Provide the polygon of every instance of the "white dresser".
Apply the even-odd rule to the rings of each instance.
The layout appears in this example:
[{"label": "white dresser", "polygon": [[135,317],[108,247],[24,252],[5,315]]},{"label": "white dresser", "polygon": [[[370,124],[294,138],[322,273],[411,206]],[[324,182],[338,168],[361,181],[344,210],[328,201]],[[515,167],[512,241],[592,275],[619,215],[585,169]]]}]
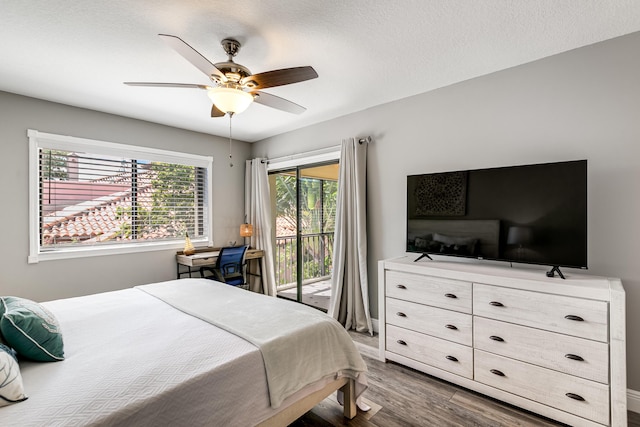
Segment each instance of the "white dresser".
[{"label": "white dresser", "polygon": [[381,360],[391,360],[570,425],[579,426],[627,426],[625,328],[625,294],[620,280],[579,274],[565,274],[566,279],[546,277],[544,270],[502,267],[478,263],[423,261],[413,262],[417,256],[379,261],[379,288],[380,354]]}]

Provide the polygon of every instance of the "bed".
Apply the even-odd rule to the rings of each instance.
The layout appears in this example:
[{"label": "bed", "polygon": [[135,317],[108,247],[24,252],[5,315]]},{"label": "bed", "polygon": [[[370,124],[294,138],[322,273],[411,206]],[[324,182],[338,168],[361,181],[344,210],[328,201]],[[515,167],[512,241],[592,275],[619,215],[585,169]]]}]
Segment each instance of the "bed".
[{"label": "bed", "polygon": [[205,279],[181,279],[99,294],[42,303],[57,318],[64,338],[64,361],[43,363],[20,360],[20,370],[27,400],[0,408],[2,424],[23,426],[58,425],[171,425],[284,426],[295,420],[337,389],[345,393],[344,414],[351,419],[356,414],[355,400],[366,388],[366,366],[348,334],[337,322],[315,309],[281,299],[271,298]]}]

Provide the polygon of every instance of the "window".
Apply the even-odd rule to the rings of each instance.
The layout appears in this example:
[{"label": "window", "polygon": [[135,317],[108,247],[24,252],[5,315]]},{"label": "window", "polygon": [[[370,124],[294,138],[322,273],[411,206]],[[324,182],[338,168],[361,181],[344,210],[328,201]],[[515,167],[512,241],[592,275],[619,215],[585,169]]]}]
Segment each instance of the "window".
[{"label": "window", "polygon": [[30,157],[30,249],[29,263],[43,260],[131,252],[182,246],[187,232],[193,242],[205,242],[212,246],[211,225],[211,190],[212,158],[208,157],[44,133],[29,129]]}]

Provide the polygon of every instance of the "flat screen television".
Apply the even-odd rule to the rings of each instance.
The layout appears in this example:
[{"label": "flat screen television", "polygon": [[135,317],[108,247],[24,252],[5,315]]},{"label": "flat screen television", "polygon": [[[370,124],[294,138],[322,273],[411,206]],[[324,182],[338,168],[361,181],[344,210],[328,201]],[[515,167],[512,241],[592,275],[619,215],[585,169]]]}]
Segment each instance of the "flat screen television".
[{"label": "flat screen television", "polygon": [[407,218],[406,251],[429,255],[441,255],[553,266],[548,275],[553,275],[553,269],[561,274],[558,267],[587,268],[587,160],[562,162],[413,175],[407,176]]}]

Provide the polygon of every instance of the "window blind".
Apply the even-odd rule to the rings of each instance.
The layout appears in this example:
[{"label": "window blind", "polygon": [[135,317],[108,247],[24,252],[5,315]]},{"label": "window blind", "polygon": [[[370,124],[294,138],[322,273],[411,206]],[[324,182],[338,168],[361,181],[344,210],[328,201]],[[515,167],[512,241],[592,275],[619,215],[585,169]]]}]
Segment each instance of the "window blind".
[{"label": "window blind", "polygon": [[210,171],[210,163],[174,155],[170,152],[105,143],[97,144],[74,144],[75,140],[58,142],[46,140],[36,142],[35,148],[37,159],[38,253],[54,251],[156,242],[183,241],[187,233],[194,240],[209,240],[210,208],[208,195]]}]

